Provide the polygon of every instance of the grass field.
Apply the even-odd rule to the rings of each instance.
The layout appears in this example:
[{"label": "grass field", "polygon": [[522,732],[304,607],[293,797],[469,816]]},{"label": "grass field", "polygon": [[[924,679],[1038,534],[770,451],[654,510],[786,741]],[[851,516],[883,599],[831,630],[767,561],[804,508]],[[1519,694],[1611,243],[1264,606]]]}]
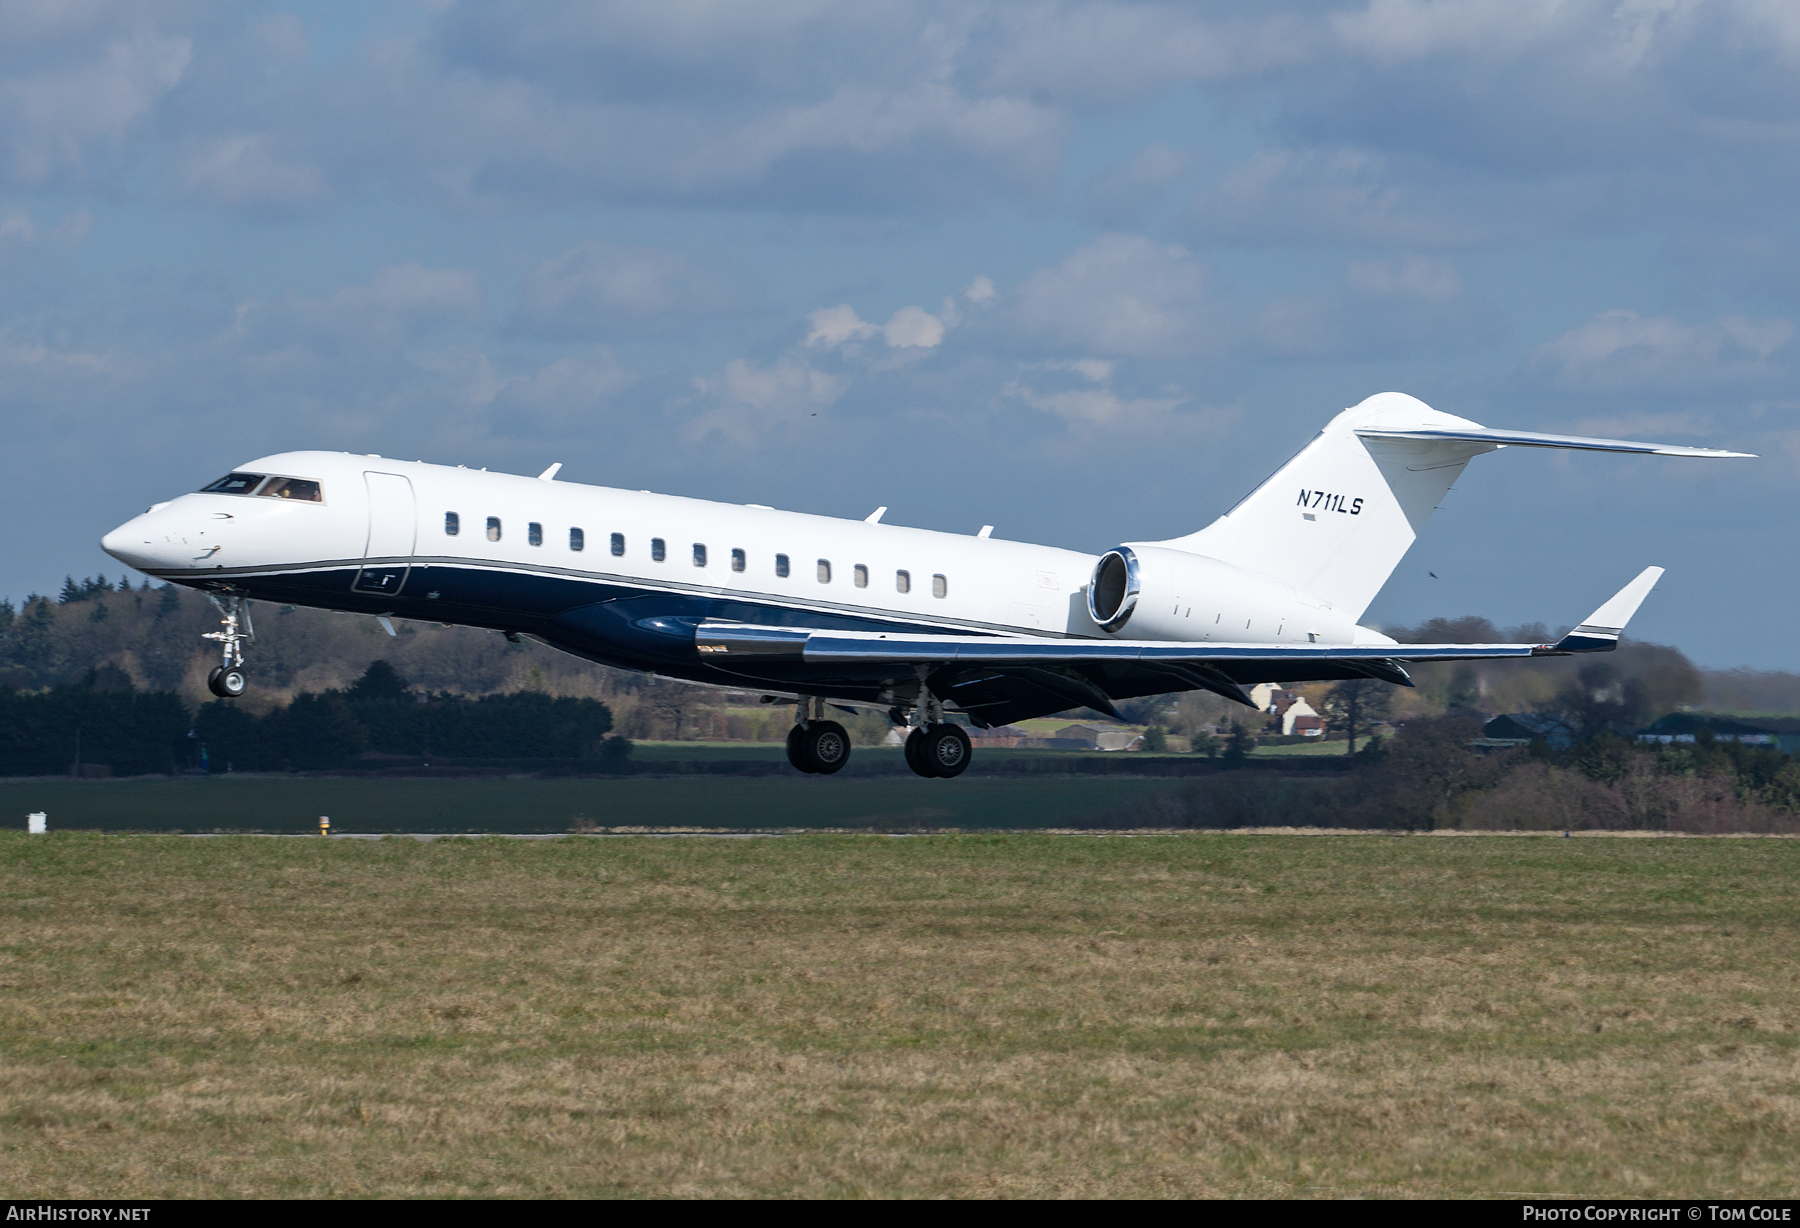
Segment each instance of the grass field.
[{"label": "grass field", "polygon": [[578,817],[601,827],[814,828],[874,827],[1041,828],[1072,826],[1178,782],[1168,780],[1050,777],[1018,779],[966,777],[947,782],[914,777],[826,778],[797,776],[585,779],[376,779],[249,776],[81,781],[64,779],[0,780],[0,829],[23,830],[28,812],[45,811],[51,828],[84,830],[316,832],[319,815],[330,816],[334,832],[566,832]]},{"label": "grass field", "polygon": [[0,835],[0,1195],[11,1197],[438,1195],[1048,1196],[1159,1195],[1792,1195],[1800,1132],[1800,840],[995,835],[417,842],[4,833]]}]

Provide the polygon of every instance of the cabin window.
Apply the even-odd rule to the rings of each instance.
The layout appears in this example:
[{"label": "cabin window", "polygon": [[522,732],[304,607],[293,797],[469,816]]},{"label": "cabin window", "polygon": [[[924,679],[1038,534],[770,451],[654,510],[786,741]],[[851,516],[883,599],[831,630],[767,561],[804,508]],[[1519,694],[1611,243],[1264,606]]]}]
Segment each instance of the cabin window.
[{"label": "cabin window", "polygon": [[896,573],[896,590],[900,593],[909,593],[911,585],[910,574],[907,570],[898,570]]},{"label": "cabin window", "polygon": [[732,549],[731,554],[731,570],[740,573],[746,571],[747,560],[745,551],[741,549]]},{"label": "cabin window", "polygon": [[864,565],[858,564],[853,567],[853,581],[855,586],[859,588],[866,588],[868,584],[868,568]]},{"label": "cabin window", "polygon": [[947,596],[947,580],[943,574],[934,574],[932,578],[932,595],[936,598],[943,598]]},{"label": "cabin window", "polygon": [[446,536],[458,536],[460,529],[460,518],[457,512],[446,512],[444,516],[444,532]]},{"label": "cabin window", "polygon": [[499,542],[502,537],[502,528],[500,518],[491,516],[486,519],[486,538],[491,542]]},{"label": "cabin window", "polygon": [[692,560],[695,567],[703,568],[707,566],[707,547],[701,543],[694,543],[692,547]]},{"label": "cabin window", "polygon": [[651,552],[653,561],[660,562],[664,561],[666,557],[666,548],[664,539],[654,537],[651,541]]},{"label": "cabin window", "polygon": [[819,583],[830,583],[831,579],[831,565],[829,561],[824,559],[819,559],[817,562],[817,578]]},{"label": "cabin window", "polygon": [[625,553],[626,547],[625,536],[621,533],[611,533],[610,542],[611,554],[615,557],[622,557]]},{"label": "cabin window", "polygon": [[271,479],[256,492],[261,497],[272,497],[319,503],[323,501],[321,484],[317,481],[308,479],[275,477]]},{"label": "cabin window", "polygon": [[584,530],[578,527],[572,527],[569,531],[569,549],[573,552],[582,552],[585,547],[585,537]]},{"label": "cabin window", "polygon": [[249,494],[263,481],[265,475],[234,472],[202,488],[202,493]]},{"label": "cabin window", "polygon": [[786,554],[776,554],[775,559],[775,574],[780,578],[787,578],[790,574],[790,559]]},{"label": "cabin window", "polygon": [[527,532],[528,544],[534,547],[541,547],[543,540],[542,526],[540,522],[528,522],[528,528]]}]

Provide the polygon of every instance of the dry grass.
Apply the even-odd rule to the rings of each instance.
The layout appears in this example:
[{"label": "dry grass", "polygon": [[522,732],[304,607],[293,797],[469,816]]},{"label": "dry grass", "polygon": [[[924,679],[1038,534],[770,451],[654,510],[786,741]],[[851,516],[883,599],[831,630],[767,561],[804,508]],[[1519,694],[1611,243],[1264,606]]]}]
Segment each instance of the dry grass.
[{"label": "dry grass", "polygon": [[812,836],[781,840],[343,841],[0,834],[0,1194],[10,1197],[440,1195],[1017,1196],[1564,1194],[1766,1196],[1791,1194],[1800,1114],[1797,841],[1294,837]]}]

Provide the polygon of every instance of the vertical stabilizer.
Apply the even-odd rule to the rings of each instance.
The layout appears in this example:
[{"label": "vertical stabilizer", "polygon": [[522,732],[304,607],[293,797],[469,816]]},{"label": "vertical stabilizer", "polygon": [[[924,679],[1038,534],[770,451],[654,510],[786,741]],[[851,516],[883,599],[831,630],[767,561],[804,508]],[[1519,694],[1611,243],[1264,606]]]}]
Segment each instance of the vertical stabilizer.
[{"label": "vertical stabilizer", "polygon": [[1198,532],[1159,544],[1211,557],[1276,578],[1321,599],[1352,620],[1360,618],[1472,457],[1493,450],[1501,444],[1471,439],[1363,438],[1357,431],[1481,431],[1479,424],[1437,411],[1413,397],[1391,392],[1378,394],[1336,416],[1312,442],[1222,518]]}]

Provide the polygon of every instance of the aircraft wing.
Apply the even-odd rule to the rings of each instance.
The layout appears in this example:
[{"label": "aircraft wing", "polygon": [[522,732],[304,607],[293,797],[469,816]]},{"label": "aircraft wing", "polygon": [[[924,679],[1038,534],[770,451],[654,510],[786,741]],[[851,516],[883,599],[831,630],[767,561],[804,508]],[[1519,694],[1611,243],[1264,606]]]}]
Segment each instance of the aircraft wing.
[{"label": "aircraft wing", "polygon": [[1063,700],[1046,712],[1083,704],[1110,712],[1110,700],[1183,689],[1206,689],[1248,705],[1244,682],[1372,677],[1411,687],[1402,663],[1567,655],[1615,649],[1622,630],[1664,571],[1655,567],[1647,569],[1575,629],[1554,644],[1422,644],[1334,645],[1108,640],[1033,636],[948,636],[896,631],[813,630],[718,622],[701,623],[694,633],[700,654],[721,664],[728,660],[787,661],[864,672],[869,667],[927,667],[951,689],[985,683],[987,692],[1005,694],[1009,677]]}]

